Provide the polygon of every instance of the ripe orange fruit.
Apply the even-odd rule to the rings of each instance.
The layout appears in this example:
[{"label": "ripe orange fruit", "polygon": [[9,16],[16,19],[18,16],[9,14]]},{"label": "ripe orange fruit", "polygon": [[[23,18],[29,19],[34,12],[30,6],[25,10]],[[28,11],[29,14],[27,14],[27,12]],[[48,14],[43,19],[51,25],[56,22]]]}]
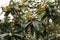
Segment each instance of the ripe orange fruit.
[{"label": "ripe orange fruit", "polygon": [[33,19],[33,18],[32,14],[29,14],[29,18],[32,19]]},{"label": "ripe orange fruit", "polygon": [[47,6],[47,4],[44,4],[40,6],[42,7],[40,8],[45,9]]}]

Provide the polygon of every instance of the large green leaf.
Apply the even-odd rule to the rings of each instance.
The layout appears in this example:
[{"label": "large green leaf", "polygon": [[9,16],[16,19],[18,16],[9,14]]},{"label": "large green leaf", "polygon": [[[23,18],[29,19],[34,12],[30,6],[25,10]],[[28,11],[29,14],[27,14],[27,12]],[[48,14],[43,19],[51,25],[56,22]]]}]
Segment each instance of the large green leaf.
[{"label": "large green leaf", "polygon": [[28,23],[24,25],[25,33],[27,31],[29,26],[31,22],[28,22]]},{"label": "large green leaf", "polygon": [[34,28],[32,24],[31,27],[31,33],[33,37],[34,32]]},{"label": "large green leaf", "polygon": [[41,13],[39,17],[42,19],[45,19],[43,18],[45,14],[46,13],[42,13],[42,15]]},{"label": "large green leaf", "polygon": [[23,39],[24,36],[21,34],[22,35],[18,34],[14,34],[14,35],[10,37],[9,38],[8,33],[6,33],[1,36],[1,40],[16,40],[20,39],[18,40]]},{"label": "large green leaf", "polygon": [[26,28],[30,23],[29,21],[24,27]]},{"label": "large green leaf", "polygon": [[5,33],[1,35],[1,40],[5,40],[4,37],[8,35],[8,33]]},{"label": "large green leaf", "polygon": [[21,34],[22,35],[18,34],[15,34],[13,35],[18,36],[22,38],[25,37]]},{"label": "large green leaf", "polygon": [[34,22],[33,23],[34,28],[38,31],[40,31],[40,27],[39,22],[36,21]]}]

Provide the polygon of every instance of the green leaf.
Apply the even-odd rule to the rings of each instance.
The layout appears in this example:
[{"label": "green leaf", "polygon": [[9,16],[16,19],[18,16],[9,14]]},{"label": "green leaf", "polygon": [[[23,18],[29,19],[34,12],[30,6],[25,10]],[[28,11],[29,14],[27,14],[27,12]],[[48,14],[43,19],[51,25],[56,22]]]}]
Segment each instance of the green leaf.
[{"label": "green leaf", "polygon": [[28,1],[26,0],[22,0],[22,2]]},{"label": "green leaf", "polygon": [[25,37],[21,34],[22,35],[18,34],[14,34],[14,35],[22,38]]},{"label": "green leaf", "polygon": [[42,18],[45,14],[46,13],[42,13],[41,15],[40,13],[40,18]]},{"label": "green leaf", "polygon": [[33,37],[34,32],[34,28],[32,24],[31,27],[31,33]]},{"label": "green leaf", "polygon": [[26,12],[25,14],[27,19],[28,17],[29,19],[29,12]]},{"label": "green leaf", "polygon": [[29,26],[31,22],[28,22],[28,23],[24,25],[25,33],[27,31]]},{"label": "green leaf", "polygon": [[5,33],[1,35],[1,40],[4,40],[4,37],[8,35],[8,33]]},{"label": "green leaf", "polygon": [[29,26],[31,22],[28,22],[28,23],[24,25],[24,29],[25,28]]},{"label": "green leaf", "polygon": [[42,22],[46,17],[48,15],[45,14],[41,19]]},{"label": "green leaf", "polygon": [[38,31],[40,31],[40,27],[38,22],[36,21],[34,22],[33,23],[34,28]]}]

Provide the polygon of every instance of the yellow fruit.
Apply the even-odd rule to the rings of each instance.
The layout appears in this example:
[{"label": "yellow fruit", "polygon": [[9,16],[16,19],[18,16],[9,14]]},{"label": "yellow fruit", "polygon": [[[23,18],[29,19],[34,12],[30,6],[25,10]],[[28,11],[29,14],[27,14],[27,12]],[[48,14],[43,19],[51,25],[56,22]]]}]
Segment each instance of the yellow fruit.
[{"label": "yellow fruit", "polygon": [[43,4],[41,7],[42,8],[44,8]]},{"label": "yellow fruit", "polygon": [[44,4],[40,6],[42,7],[40,8],[44,9],[48,6],[45,4]]},{"label": "yellow fruit", "polygon": [[5,9],[6,10],[10,10],[11,7],[10,6],[6,6]]}]

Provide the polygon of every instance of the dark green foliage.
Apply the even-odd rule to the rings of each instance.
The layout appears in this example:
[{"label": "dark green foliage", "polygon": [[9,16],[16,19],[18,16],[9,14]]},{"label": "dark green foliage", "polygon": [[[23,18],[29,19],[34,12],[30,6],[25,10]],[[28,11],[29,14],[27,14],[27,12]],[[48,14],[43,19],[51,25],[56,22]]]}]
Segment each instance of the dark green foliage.
[{"label": "dark green foliage", "polygon": [[[10,10],[8,10],[6,11],[6,10],[4,10],[4,8],[2,8],[3,12],[5,12],[5,18],[4,18],[4,22],[1,22],[1,20],[0,20],[0,32],[1,34],[0,34],[1,35],[0,38],[1,38],[1,40],[27,40],[27,39],[29,40],[30,39],[30,40],[35,40],[36,39],[36,40],[39,40],[40,37],[42,37],[42,40],[49,40],[50,38],[49,38],[50,37],[49,34],[51,33],[52,36],[51,36],[52,37],[51,40],[55,40],[55,36],[54,35],[52,35],[52,33],[54,34],[53,32],[57,29],[54,29],[56,27],[59,26],[60,23],[60,14],[59,13],[57,13],[57,11],[58,10],[57,7],[55,5],[53,5],[53,3],[46,3],[48,6],[46,6],[46,8],[43,9],[40,7],[41,5],[39,4],[39,2],[37,2],[36,4],[32,5],[34,1],[30,1],[29,2],[27,1],[27,3],[26,4],[24,4],[26,2],[26,0],[23,0],[24,3],[20,4],[20,2],[17,2],[15,3],[13,0],[11,0],[9,5],[11,6]],[[10,13],[14,17],[11,22],[10,22],[11,19],[8,16]],[[52,22],[49,22],[50,19],[52,20]],[[31,8],[33,11],[30,11]],[[53,30],[50,30],[51,27]],[[36,10],[33,10],[33,9],[36,9]],[[50,32],[53,31],[52,33]],[[31,7],[30,5],[32,5]],[[55,7],[57,8],[55,9]],[[34,36],[36,37],[34,38]],[[54,36],[53,38],[52,36]],[[12,5],[11,2],[12,2]],[[44,5],[42,6],[43,7]],[[34,5],[36,5],[34,6]],[[11,33],[9,34],[9,33]],[[30,4],[31,3],[31,4]],[[57,10],[56,10],[57,9]],[[31,14],[31,15],[30,14]],[[54,31],[53,31],[54,30]]]},{"label": "dark green foliage", "polygon": [[11,11],[9,9],[7,12],[6,10],[5,16],[8,16],[9,15]]}]

